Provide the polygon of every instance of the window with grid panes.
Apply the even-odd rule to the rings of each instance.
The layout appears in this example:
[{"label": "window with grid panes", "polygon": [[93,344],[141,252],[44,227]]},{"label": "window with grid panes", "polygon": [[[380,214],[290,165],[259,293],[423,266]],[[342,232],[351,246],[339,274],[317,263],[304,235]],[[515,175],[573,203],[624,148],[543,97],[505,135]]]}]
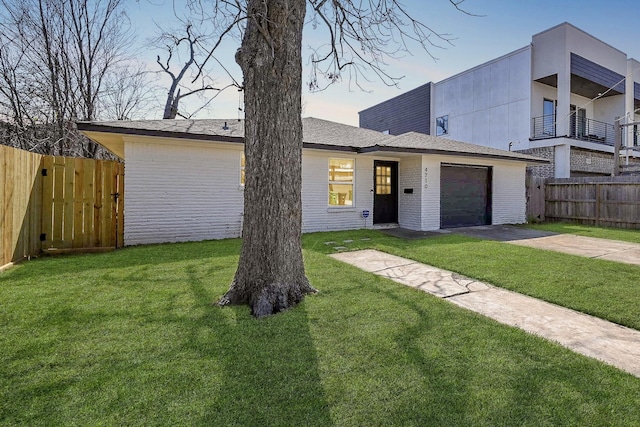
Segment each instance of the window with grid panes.
[{"label": "window with grid panes", "polygon": [[355,163],[354,159],[333,158],[329,160],[329,197],[328,202],[329,206],[341,207],[346,206],[354,206],[354,194],[353,196]]},{"label": "window with grid panes", "polygon": [[389,166],[376,166],[376,195],[386,195],[391,194],[391,184],[392,180],[391,173],[392,168]]}]

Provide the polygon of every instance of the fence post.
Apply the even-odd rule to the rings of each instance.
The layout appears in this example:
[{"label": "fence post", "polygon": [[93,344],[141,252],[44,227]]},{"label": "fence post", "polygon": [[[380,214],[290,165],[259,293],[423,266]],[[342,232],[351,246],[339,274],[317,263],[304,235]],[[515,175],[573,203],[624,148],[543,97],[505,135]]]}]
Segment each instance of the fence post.
[{"label": "fence post", "polygon": [[595,224],[596,226],[600,226],[600,214],[601,202],[601,198],[600,194],[601,186],[598,182],[595,185],[596,196],[595,207],[595,220],[596,218]]},{"label": "fence post", "polygon": [[614,153],[613,172],[612,176],[619,176],[620,172],[620,160],[619,156],[620,152],[622,135],[620,122],[620,118],[616,117],[614,124]]}]

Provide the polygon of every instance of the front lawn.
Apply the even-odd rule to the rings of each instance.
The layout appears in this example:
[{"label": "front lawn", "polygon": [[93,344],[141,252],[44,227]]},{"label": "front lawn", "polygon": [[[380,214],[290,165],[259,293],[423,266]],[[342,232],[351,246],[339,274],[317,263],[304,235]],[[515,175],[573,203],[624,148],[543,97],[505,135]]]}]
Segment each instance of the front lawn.
[{"label": "front lawn", "polygon": [[[333,245],[323,245],[323,241],[334,241],[353,240],[353,243],[342,243],[350,249],[373,248],[455,272],[498,286],[535,297],[640,330],[640,266],[582,257],[452,234],[417,240],[406,240],[394,238],[372,230],[316,234],[305,235],[305,241],[308,246],[324,253],[334,253]],[[376,236],[370,240],[359,239]]]},{"label": "front lawn", "polygon": [[513,328],[507,327],[436,298],[328,258],[329,240],[355,240],[344,245],[375,247],[447,265],[457,256],[481,257],[485,262],[459,261],[458,268],[471,271],[494,257],[532,255],[506,244],[507,253],[472,239],[453,236],[407,242],[369,231],[305,235],[305,257],[309,279],[321,291],[288,312],[258,321],[249,316],[247,307],[219,308],[211,304],[225,292],[235,270],[240,243],[236,240],[127,248],[114,253],[41,259],[16,266],[0,275],[0,425],[141,425],[291,426],[436,425],[640,425],[637,397],[640,393],[640,379]]}]

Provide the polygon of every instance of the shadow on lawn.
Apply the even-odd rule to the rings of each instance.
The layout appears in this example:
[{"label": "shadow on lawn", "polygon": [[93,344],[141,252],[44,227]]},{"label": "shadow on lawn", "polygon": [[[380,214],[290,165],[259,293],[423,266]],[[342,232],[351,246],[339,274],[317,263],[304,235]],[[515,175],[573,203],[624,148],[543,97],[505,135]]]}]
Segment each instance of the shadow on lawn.
[{"label": "shadow on lawn", "polygon": [[[429,295],[424,295],[427,305],[418,303],[408,295],[417,290],[409,290],[405,293],[395,289],[380,286],[375,288],[381,300],[387,300],[386,306],[398,305],[413,315],[413,320],[397,327],[392,337],[400,351],[395,358],[406,365],[405,371],[414,371],[419,382],[421,400],[417,411],[414,402],[403,402],[400,398],[390,413],[395,413],[392,419],[404,419],[403,424],[418,425],[469,425],[477,423],[491,425],[529,424],[533,425],[608,424],[607,412],[614,410],[607,401],[614,394],[619,392],[620,383],[633,384],[635,379],[589,358],[574,355],[571,351],[515,328],[500,326],[482,316],[462,310]],[[625,397],[614,404],[621,425],[639,419],[633,401]],[[593,384],[604,377],[605,381]]]},{"label": "shadow on lawn", "polygon": [[302,304],[291,310],[273,317],[257,320],[249,316],[247,306],[220,308],[210,306],[215,297],[206,290],[210,287],[201,280],[201,275],[189,273],[191,290],[199,305],[206,307],[201,316],[189,325],[190,329],[185,339],[185,346],[202,358],[215,360],[221,371],[219,389],[211,391],[209,408],[197,425],[234,425],[251,426],[281,425],[332,426],[332,422],[318,371],[318,363],[316,351],[309,329],[307,314]]},{"label": "shadow on lawn", "polygon": [[454,234],[453,233],[447,234],[431,233],[428,237],[417,239],[408,239],[395,236],[384,233],[378,230],[365,229],[355,230],[332,232],[311,233],[303,235],[303,249],[323,254],[330,254],[338,252],[335,247],[343,246],[347,251],[375,248],[383,251],[387,248],[400,249],[406,249],[420,247],[435,247],[469,243],[470,242],[481,242],[481,239]]},{"label": "shadow on lawn", "polygon": [[241,239],[225,239],[194,242],[134,246],[122,248],[111,252],[92,254],[76,254],[48,256],[24,262],[13,268],[7,270],[16,279],[31,275],[35,276],[42,274],[50,277],[58,271],[64,274],[117,269],[124,269],[132,267],[148,268],[156,270],[164,264],[170,264],[185,261],[196,261],[222,257],[231,255],[238,256],[240,252]]},{"label": "shadow on lawn", "polygon": [[[195,259],[170,251],[157,263],[122,259],[124,266],[139,266],[112,280],[109,272],[101,271],[93,283],[91,266],[77,276],[78,283],[65,283],[66,277],[38,285],[29,276],[19,279],[9,273],[17,294],[7,298],[16,319],[2,335],[7,347],[0,351],[0,378],[12,386],[0,391],[0,425],[93,425],[100,422],[109,425],[284,425],[331,426],[332,422],[319,375],[316,351],[309,329],[307,314],[303,305],[286,313],[258,321],[249,316],[247,307],[218,308],[211,303],[223,294],[233,275],[238,255],[230,255],[234,242],[230,248]],[[189,259],[164,271],[162,263],[177,259]],[[58,261],[51,259],[37,264],[45,266]],[[205,244],[196,247],[212,249]]]},{"label": "shadow on lawn", "polygon": [[[14,280],[29,276],[45,275],[50,278],[57,273],[68,274],[80,274],[88,271],[99,272],[104,270],[121,269],[136,267],[142,272],[146,269],[157,270],[164,264],[186,261],[196,261],[233,255],[238,256],[240,252],[241,239],[224,239],[197,242],[173,243],[125,247],[112,252],[96,254],[79,254],[48,256],[29,261],[9,270]],[[334,246],[346,245],[348,251],[376,247],[382,250],[386,247],[402,249],[419,245],[435,246],[469,242],[472,238],[447,234],[420,240],[409,240],[387,235],[377,230],[363,229],[337,232],[310,233],[303,235],[303,249],[325,254],[336,253]],[[325,244],[333,240],[335,244]]]}]

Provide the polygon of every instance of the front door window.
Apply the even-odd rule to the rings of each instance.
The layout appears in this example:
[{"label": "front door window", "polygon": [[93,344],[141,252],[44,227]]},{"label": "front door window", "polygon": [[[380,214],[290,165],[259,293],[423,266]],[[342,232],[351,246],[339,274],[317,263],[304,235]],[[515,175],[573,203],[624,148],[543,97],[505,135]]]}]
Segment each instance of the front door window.
[{"label": "front door window", "polygon": [[376,166],[376,194],[380,195],[384,195],[391,194],[391,187],[392,181],[391,166]]}]

